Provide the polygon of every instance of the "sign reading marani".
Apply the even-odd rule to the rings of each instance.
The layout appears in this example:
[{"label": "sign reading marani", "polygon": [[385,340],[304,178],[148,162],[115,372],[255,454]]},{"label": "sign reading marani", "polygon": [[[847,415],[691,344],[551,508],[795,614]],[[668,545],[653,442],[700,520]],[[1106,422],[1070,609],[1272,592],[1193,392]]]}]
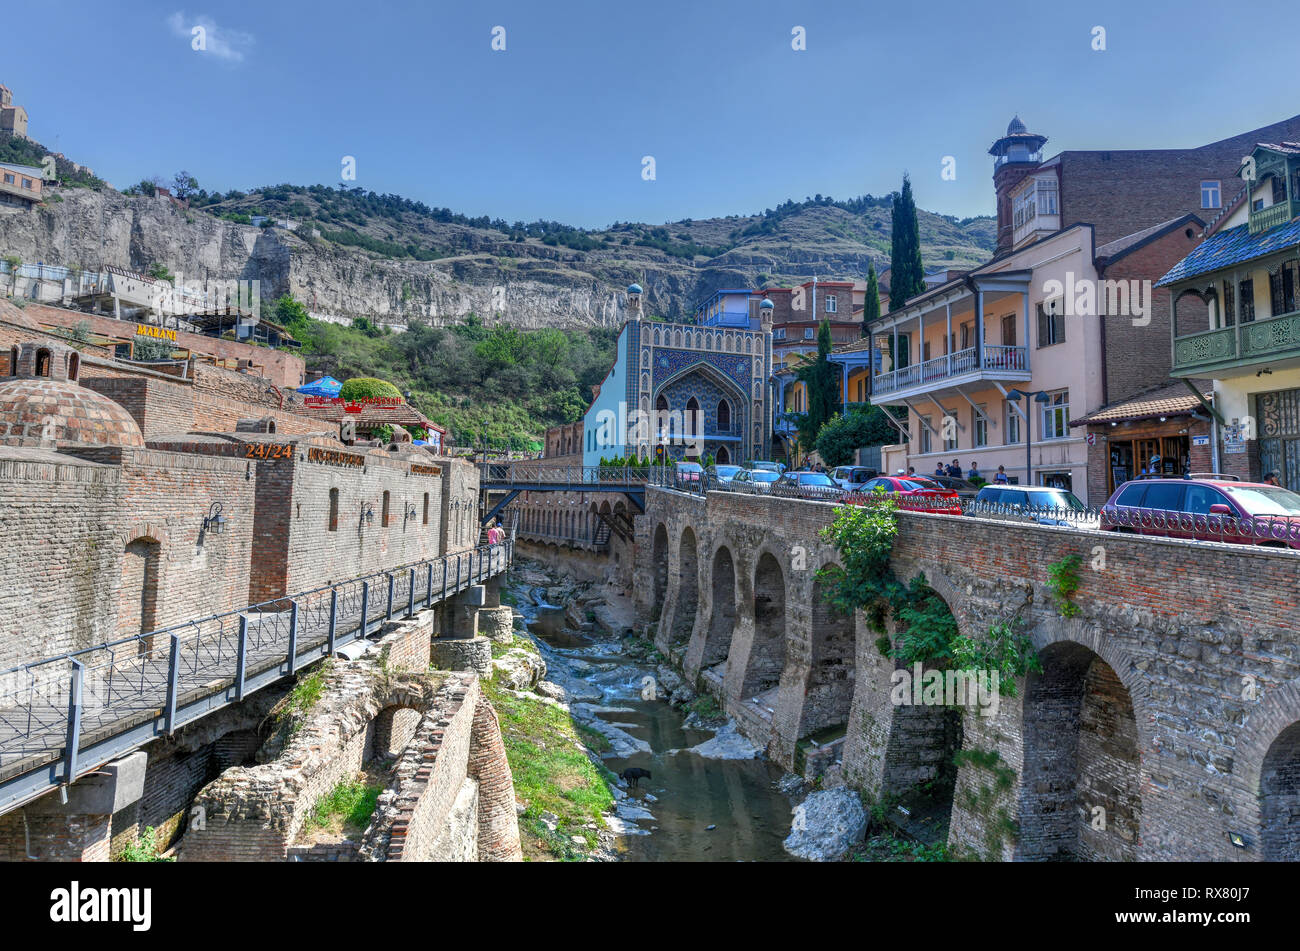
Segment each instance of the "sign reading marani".
[{"label": "sign reading marani", "polygon": [[176,336],[177,332],[174,330],[161,328],[145,324],[137,324],[136,334],[140,336],[154,337],[167,340],[171,342],[176,342]]}]

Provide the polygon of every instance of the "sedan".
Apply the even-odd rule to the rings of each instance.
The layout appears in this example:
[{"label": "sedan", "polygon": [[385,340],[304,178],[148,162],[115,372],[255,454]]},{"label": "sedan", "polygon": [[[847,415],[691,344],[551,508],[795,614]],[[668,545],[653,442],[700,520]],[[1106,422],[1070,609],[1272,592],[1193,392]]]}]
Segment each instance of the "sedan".
[{"label": "sedan", "polygon": [[1132,481],[1120,485],[1102,510],[1102,527],[1114,531],[1182,538],[1300,549],[1300,495],[1280,486],[1219,479],[1210,481],[1158,478]]},{"label": "sedan", "polygon": [[926,477],[884,476],[868,481],[860,492],[847,497],[846,501],[855,504],[865,504],[878,492],[896,500],[899,508],[903,510],[962,515],[960,499],[956,491],[945,487]]},{"label": "sedan", "polygon": [[762,469],[742,469],[732,477],[731,481],[727,484],[727,488],[736,491],[742,491],[759,494],[770,494],[771,486],[780,479],[779,474],[774,471]]},{"label": "sedan", "polygon": [[742,471],[742,467],[735,465],[721,464],[723,465],[711,465],[705,471],[710,485],[725,484],[730,483],[735,476]]},{"label": "sedan", "polygon": [[795,471],[782,474],[775,484],[777,492],[802,498],[825,500],[837,500],[843,495],[843,491],[826,473],[805,471]]}]

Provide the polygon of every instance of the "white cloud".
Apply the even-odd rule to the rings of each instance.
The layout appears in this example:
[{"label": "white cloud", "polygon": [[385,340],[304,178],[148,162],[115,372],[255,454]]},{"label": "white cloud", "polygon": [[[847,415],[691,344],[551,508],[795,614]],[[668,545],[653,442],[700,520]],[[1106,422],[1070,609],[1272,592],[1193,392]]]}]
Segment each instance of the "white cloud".
[{"label": "white cloud", "polygon": [[174,35],[181,37],[193,43],[196,37],[194,31],[195,27],[201,27],[204,47],[202,51],[228,62],[241,62],[255,41],[251,34],[219,26],[211,17],[204,15],[189,16],[182,11],[170,15],[167,21]]}]

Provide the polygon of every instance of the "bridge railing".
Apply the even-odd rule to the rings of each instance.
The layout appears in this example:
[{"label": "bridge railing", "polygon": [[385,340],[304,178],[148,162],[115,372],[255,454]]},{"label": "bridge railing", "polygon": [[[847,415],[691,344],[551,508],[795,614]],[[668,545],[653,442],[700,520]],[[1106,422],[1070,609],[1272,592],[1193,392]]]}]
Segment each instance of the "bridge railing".
[{"label": "bridge railing", "polygon": [[957,515],[1034,524],[1131,533],[1205,541],[1267,545],[1300,553],[1300,516],[1260,515],[1250,517],[1110,507],[1028,507],[945,497],[906,496],[858,492],[815,486],[796,486],[773,483],[760,485],[711,481],[706,473],[702,479],[683,478],[670,472],[652,483],[661,487],[699,497],[711,491],[781,497],[840,504],[873,505],[888,499],[898,510],[931,514]]},{"label": "bridge railing", "polygon": [[[506,569],[512,557],[513,542],[507,540],[361,577],[24,664],[0,672],[0,770],[24,757],[62,751],[62,783],[78,776],[79,738],[111,736],[118,724],[160,720],[158,732],[167,733],[223,704],[196,705],[196,699],[225,693],[225,702],[242,701],[244,694],[366,635],[388,620],[414,613]],[[0,813],[6,808],[6,796],[0,792]]]},{"label": "bridge railing", "polygon": [[640,467],[630,466],[618,467],[549,465],[535,462],[521,463],[489,463],[484,466],[483,479],[484,483],[517,484],[536,483],[569,485],[592,484],[645,485],[650,477],[650,472],[657,467]]}]

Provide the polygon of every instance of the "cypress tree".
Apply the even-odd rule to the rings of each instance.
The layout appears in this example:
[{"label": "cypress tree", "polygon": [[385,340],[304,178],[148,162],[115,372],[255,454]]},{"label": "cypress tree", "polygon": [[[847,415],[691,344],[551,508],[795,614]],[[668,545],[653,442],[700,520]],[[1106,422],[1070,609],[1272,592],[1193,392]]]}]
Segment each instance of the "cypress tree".
[{"label": "cypress tree", "polygon": [[895,193],[891,213],[891,271],[890,310],[900,308],[906,300],[924,291],[924,275],[920,249],[919,225],[909,177],[905,174],[901,194]]},{"label": "cypress tree", "polygon": [[840,401],[837,372],[828,359],[832,348],[832,337],[828,321],[824,320],[820,324],[818,334],[818,352],[816,360],[799,367],[796,375],[806,386],[808,411],[797,424],[801,442],[806,448],[811,449],[823,425],[836,414]]},{"label": "cypress tree", "polygon": [[862,328],[862,337],[868,336],[871,323],[881,316],[879,287],[877,275],[872,261],[869,265],[869,270],[865,295]]}]

